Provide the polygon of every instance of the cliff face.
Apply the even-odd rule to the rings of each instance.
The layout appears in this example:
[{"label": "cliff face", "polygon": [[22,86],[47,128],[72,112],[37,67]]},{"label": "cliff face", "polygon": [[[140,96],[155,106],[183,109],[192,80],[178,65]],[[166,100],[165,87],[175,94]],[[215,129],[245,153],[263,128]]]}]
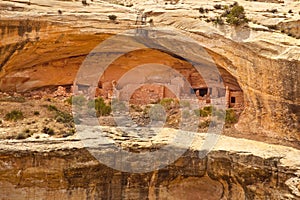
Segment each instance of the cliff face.
[{"label": "cliff face", "polygon": [[[76,140],[54,141],[19,142],[13,141],[7,142],[1,142],[0,161],[0,184],[1,188],[0,199],[77,199],[163,199],[240,199],[300,199],[298,171],[299,151],[291,148],[254,142],[242,139],[237,139],[222,137],[215,148],[206,158],[199,159],[199,151],[193,147],[173,163],[167,167],[152,172],[140,174],[133,174],[116,171],[96,161],[87,150],[82,148],[80,143]],[[234,142],[239,144],[232,148]],[[140,143],[139,148],[144,147]]]},{"label": "cliff face", "polygon": [[[289,36],[279,30],[275,31],[267,28],[268,25],[277,25],[296,33],[295,24],[299,24],[296,13],[292,15],[280,16],[290,8],[299,8],[298,4],[294,2],[284,8],[279,4],[272,4],[272,7],[277,8],[278,12],[273,15],[267,12],[268,4],[257,2],[258,11],[246,1],[240,1],[251,19],[248,28],[233,28],[229,26],[222,27],[199,20],[199,6],[208,6],[212,15],[220,14],[218,10],[213,10],[213,4],[200,2],[187,1],[183,4],[158,6],[154,3],[151,5],[135,2],[133,8],[101,2],[90,2],[90,6],[83,6],[81,2],[70,2],[52,1],[40,3],[36,0],[29,5],[25,2],[1,2],[1,12],[3,16],[0,21],[1,30],[0,79],[0,90],[21,92],[43,87],[72,84],[78,69],[89,52],[100,43],[110,36],[124,30],[135,27],[136,13],[137,8],[144,8],[156,26],[172,26],[184,31],[191,37],[199,41],[209,53],[217,65],[221,67],[235,78],[243,91],[246,105],[237,127],[241,132],[253,133],[263,136],[275,138],[279,140],[299,141],[300,102],[299,63],[299,40]],[[114,21],[108,19],[108,15],[115,13],[118,18]],[[166,58],[166,62],[175,60],[173,58]],[[133,64],[129,62],[123,66]],[[259,16],[264,11],[263,17]]]}]

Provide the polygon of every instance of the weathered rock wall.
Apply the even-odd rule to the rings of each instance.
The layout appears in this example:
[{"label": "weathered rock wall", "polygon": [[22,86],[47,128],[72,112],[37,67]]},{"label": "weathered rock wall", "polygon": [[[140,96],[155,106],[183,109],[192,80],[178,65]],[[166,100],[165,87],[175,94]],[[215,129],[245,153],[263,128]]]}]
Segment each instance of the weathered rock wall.
[{"label": "weathered rock wall", "polygon": [[[189,15],[183,15],[187,12],[194,14],[189,6],[181,5],[185,11],[179,12],[175,6],[173,11],[163,8],[160,12],[164,13],[155,18],[157,26],[172,26],[185,31],[190,36],[203,44],[216,63],[236,78],[244,93],[244,98],[246,106],[238,124],[238,129],[244,132],[251,132],[280,140],[299,141],[300,102],[299,63],[299,45],[296,39],[279,32],[261,32],[247,29],[243,30],[237,29],[232,35],[242,36],[236,42],[233,36],[229,39],[220,30],[216,31],[212,26],[208,26]],[[48,86],[67,85],[72,83],[79,67],[87,54],[101,42],[109,37],[111,31],[117,32],[132,27],[136,18],[132,10],[120,6],[103,4],[95,2],[89,7],[83,7],[81,2],[60,2],[56,4],[52,1],[53,5],[49,5],[50,15],[45,8],[44,4],[33,8],[26,5],[32,12],[26,12],[30,17],[13,17],[15,13],[9,11],[3,12],[8,18],[3,18],[0,23],[1,30],[0,79],[0,91],[21,91]],[[283,27],[295,33],[297,32],[297,21],[293,19],[290,23],[287,19],[282,23]],[[121,17],[115,22],[108,21],[107,14],[116,13]],[[57,9],[63,6],[67,9],[62,14],[58,14]],[[251,15],[259,15],[249,6],[244,8],[251,10]],[[102,14],[98,9],[102,6],[104,10]],[[74,13],[68,12],[67,8],[71,10],[75,9]],[[39,16],[38,20],[33,20],[35,15]],[[19,4],[14,2],[8,2],[12,4]],[[38,15],[39,10],[42,14]],[[125,63],[129,65],[133,63]]]},{"label": "weathered rock wall", "polygon": [[163,169],[148,173],[140,174],[123,173],[112,169],[100,163],[91,156],[87,150],[76,147],[66,149],[61,147],[55,150],[32,150],[35,148],[27,148],[27,150],[0,150],[0,199],[10,200],[15,199],[25,200],[34,199],[71,199],[75,200],[92,199],[129,199],[133,200],[148,199],[209,199],[213,200],[226,199],[299,199],[299,184],[297,190],[297,181],[289,185],[289,180],[297,180],[297,168],[282,164],[279,157],[264,158],[248,151],[242,152],[222,150],[214,150],[203,159],[198,158],[199,151],[189,150],[174,163]]}]

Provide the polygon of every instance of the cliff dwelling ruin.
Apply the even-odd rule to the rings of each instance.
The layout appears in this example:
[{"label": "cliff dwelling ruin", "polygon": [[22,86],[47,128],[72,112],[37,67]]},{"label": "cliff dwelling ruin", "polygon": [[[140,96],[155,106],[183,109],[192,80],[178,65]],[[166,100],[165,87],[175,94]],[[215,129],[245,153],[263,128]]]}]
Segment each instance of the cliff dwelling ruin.
[{"label": "cliff dwelling ruin", "polygon": [[[51,199],[76,200],[96,199],[101,200],[166,200],[217,200],[300,199],[300,23],[300,1],[264,0],[251,1],[245,0],[227,1],[165,0],[142,1],[132,0],[6,0],[0,3],[0,199],[11,200]],[[96,68],[101,61],[108,67],[104,72]],[[133,37],[129,41],[127,37],[127,30]],[[99,59],[94,62],[87,62],[91,58]],[[86,63],[89,70],[81,70]],[[80,73],[84,79],[77,82]],[[125,100],[126,105],[114,99]],[[193,101],[185,101],[192,95]],[[103,56],[103,60],[97,58]]]},{"label": "cliff dwelling ruin", "polygon": [[[206,83],[202,76],[192,65],[192,64],[181,58],[176,57],[165,52],[153,49],[144,49],[125,54],[113,62],[106,70],[100,79],[96,88],[96,92],[95,96],[110,100],[113,98],[117,98],[121,100],[130,99],[130,104],[147,104],[156,103],[165,98],[178,98],[178,96],[183,96],[195,95],[199,101],[199,105],[203,107],[211,104],[211,98],[215,99],[215,103],[220,104],[225,102],[226,108],[232,108],[236,110],[242,111],[244,107],[244,97],[243,92],[236,78],[223,68],[221,66],[217,66],[219,75],[214,75],[212,79],[217,76],[218,80],[207,80],[212,83]],[[154,65],[158,64],[167,65],[179,72],[183,77],[176,76],[172,73],[168,71],[161,71],[159,65],[156,71],[150,70],[147,72],[144,70],[137,71],[132,77],[129,77],[125,85],[117,85],[118,80],[122,78],[127,73],[132,69],[144,63],[148,63]],[[88,85],[80,82],[77,89],[87,93],[94,88]],[[146,77],[142,85],[135,76],[137,75]],[[132,87],[137,89],[132,93],[128,92]],[[185,84],[184,79],[190,84]],[[166,83],[166,85],[161,84]]]}]

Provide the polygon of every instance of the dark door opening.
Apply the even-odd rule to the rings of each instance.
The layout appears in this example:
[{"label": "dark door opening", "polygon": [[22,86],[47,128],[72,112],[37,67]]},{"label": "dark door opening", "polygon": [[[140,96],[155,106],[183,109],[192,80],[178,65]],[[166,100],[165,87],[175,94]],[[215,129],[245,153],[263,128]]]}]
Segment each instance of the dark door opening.
[{"label": "dark door opening", "polygon": [[236,98],[235,97],[231,97],[231,103],[234,104],[236,103]]},{"label": "dark door opening", "polygon": [[202,98],[203,97],[208,94],[208,88],[204,88],[199,90],[199,94]]}]

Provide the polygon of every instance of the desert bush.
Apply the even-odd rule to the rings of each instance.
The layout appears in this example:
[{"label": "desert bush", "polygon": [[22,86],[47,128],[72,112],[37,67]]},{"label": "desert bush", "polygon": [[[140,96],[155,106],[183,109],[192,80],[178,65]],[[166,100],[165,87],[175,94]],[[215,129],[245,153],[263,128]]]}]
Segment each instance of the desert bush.
[{"label": "desert bush", "polygon": [[116,15],[110,15],[108,16],[109,20],[114,21],[118,18],[117,17]]},{"label": "desert bush", "polygon": [[269,29],[278,30],[278,29],[277,25],[267,25],[267,26]]},{"label": "desert bush", "polygon": [[86,102],[86,98],[82,95],[78,95],[80,96],[73,96],[69,97],[66,101],[67,103],[72,104],[78,106],[83,106]]},{"label": "desert bush", "polygon": [[[249,21],[246,17],[244,9],[244,7],[237,4],[238,5],[233,6],[227,15],[226,13],[226,22],[233,25],[240,25]],[[222,16],[224,16],[224,15],[223,13]],[[226,12],[228,12],[227,10]]]},{"label": "desert bush", "polygon": [[187,118],[191,117],[191,115],[189,111],[190,110],[183,110],[182,113],[182,118]]},{"label": "desert bush", "polygon": [[158,103],[161,104],[165,109],[170,110],[175,104],[176,103],[174,99],[170,98],[165,98],[163,99]]},{"label": "desert bush", "polygon": [[211,114],[213,110],[213,106],[206,106],[202,109],[205,111],[209,113],[210,114]]},{"label": "desert bush", "polygon": [[76,115],[75,117],[74,115],[74,123],[77,124],[81,124],[82,120],[81,121],[81,116],[80,115]]},{"label": "desert bush", "polygon": [[207,121],[200,122],[198,126],[198,127],[202,129],[205,128],[209,127],[211,121],[209,120],[205,120]]},{"label": "desert bush", "polygon": [[221,9],[223,7],[219,4],[217,4],[213,6],[215,7],[213,8],[217,9]]},{"label": "desert bush", "polygon": [[164,109],[159,105],[154,105],[150,110],[149,115],[152,120],[157,121],[161,121],[165,120],[165,112],[161,110]]},{"label": "desert bush", "polygon": [[197,109],[193,110],[194,114],[199,117],[200,117],[200,109]]},{"label": "desert bush", "polygon": [[34,111],[33,115],[34,114],[36,116],[40,115],[40,112],[38,111]]},{"label": "desert bush", "polygon": [[31,131],[28,129],[24,129],[21,133],[17,134],[18,135],[14,138],[17,139],[19,140],[20,139],[25,139],[31,136]]},{"label": "desert bush", "polygon": [[220,17],[216,17],[216,18],[212,20],[215,24],[224,25],[224,20]]},{"label": "desert bush", "polygon": [[216,111],[215,109],[214,116],[216,116],[218,120],[224,120],[226,113],[226,111],[222,109],[217,109]]},{"label": "desert bush", "polygon": [[102,116],[106,116],[110,114],[112,110],[110,105],[105,103],[104,99],[101,97],[98,98],[93,101],[91,101],[88,103],[88,107],[91,108],[93,108],[94,105],[94,109],[95,107],[97,117]]},{"label": "desert bush", "polygon": [[194,110],[195,115],[199,117],[207,117],[211,115],[213,108],[212,106],[207,106],[201,109],[198,109]]},{"label": "desert bush", "polygon": [[189,108],[191,106],[189,101],[185,100],[181,100],[183,101],[180,101],[180,106],[184,108],[188,107]]},{"label": "desert bush", "polygon": [[47,105],[47,109],[52,112],[55,112],[55,116],[54,117],[56,121],[57,122],[61,123],[65,123],[68,126],[72,127],[74,126],[73,124],[74,120],[72,115],[66,112],[59,110],[56,106],[52,105]]},{"label": "desert bush", "polygon": [[279,11],[276,9],[270,9],[272,10],[267,9],[266,12],[277,13]]},{"label": "desert bush", "polygon": [[22,111],[18,110],[12,110],[12,111],[6,114],[4,118],[5,120],[10,121],[16,121],[20,120],[24,118]]},{"label": "desert bush", "polygon": [[205,121],[199,123],[198,128],[202,129],[207,128],[210,126],[213,127],[217,126],[217,122],[209,120],[205,120]]},{"label": "desert bush", "polygon": [[68,137],[74,135],[76,131],[75,130],[73,127],[72,129],[70,129],[67,131],[65,131],[61,133],[62,135],[62,137],[65,137],[63,138]]},{"label": "desert bush", "polygon": [[201,14],[205,13],[205,10],[202,6],[201,8],[200,6],[199,11]]},{"label": "desert bush", "polygon": [[236,123],[238,121],[235,111],[232,109],[227,109],[226,112],[225,119],[225,123],[230,124]]},{"label": "desert bush", "polygon": [[50,111],[59,111],[57,107],[53,105],[47,105],[47,109]]},{"label": "desert bush", "polygon": [[199,116],[202,117],[208,117],[210,114],[208,111],[201,109],[199,111]]},{"label": "desert bush", "polygon": [[16,139],[18,140],[25,139],[29,137],[30,137],[30,135],[24,132],[20,132],[22,133],[17,134]]},{"label": "desert bush", "polygon": [[291,10],[289,10],[288,13],[290,13],[290,14],[294,12]]},{"label": "desert bush", "polygon": [[60,123],[73,123],[74,121],[73,116],[70,114],[66,112],[60,111],[58,111],[55,116],[55,120]]},{"label": "desert bush", "polygon": [[54,130],[52,128],[44,127],[42,131],[42,132],[51,136],[55,134]]}]

